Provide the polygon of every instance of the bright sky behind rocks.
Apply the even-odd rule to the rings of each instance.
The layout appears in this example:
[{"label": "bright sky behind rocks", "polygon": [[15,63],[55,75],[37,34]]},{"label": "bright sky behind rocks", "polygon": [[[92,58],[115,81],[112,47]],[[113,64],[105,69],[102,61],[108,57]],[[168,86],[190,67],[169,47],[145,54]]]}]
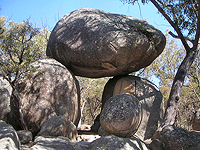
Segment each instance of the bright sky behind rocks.
[{"label": "bright sky behind rocks", "polygon": [[29,18],[31,22],[39,28],[46,27],[51,31],[60,18],[66,14],[77,9],[85,7],[103,10],[108,12],[132,16],[137,18],[144,19],[152,25],[160,30],[164,33],[170,26],[166,20],[159,14],[157,10],[150,2],[144,5],[142,4],[138,5],[138,4],[133,5],[125,4],[119,0],[0,0],[0,9],[1,7],[0,15],[5,16],[8,20],[12,20],[15,22],[21,22]]}]

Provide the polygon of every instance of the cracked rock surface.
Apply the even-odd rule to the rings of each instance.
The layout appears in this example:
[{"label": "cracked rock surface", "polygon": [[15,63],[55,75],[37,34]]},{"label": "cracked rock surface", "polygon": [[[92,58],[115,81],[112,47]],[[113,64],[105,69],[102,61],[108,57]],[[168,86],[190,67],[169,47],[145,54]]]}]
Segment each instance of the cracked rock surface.
[{"label": "cracked rock surface", "polygon": [[61,18],[54,28],[50,36],[48,43],[46,52],[48,56],[53,58],[60,62],[73,72],[75,75],[87,77],[99,77],[123,75],[136,71],[151,64],[153,60],[157,58],[164,49],[166,41],[165,37],[162,32],[152,26],[145,21],[128,16],[116,14],[112,14],[104,11],[87,8],[81,8],[70,13]]},{"label": "cracked rock surface", "polygon": [[118,136],[123,137],[130,137],[134,135],[134,134],[137,130],[138,129],[141,122],[142,116],[142,107],[138,99],[131,95],[125,94],[120,94],[112,97],[108,100],[106,102],[100,116],[100,123],[103,128],[109,132]]}]

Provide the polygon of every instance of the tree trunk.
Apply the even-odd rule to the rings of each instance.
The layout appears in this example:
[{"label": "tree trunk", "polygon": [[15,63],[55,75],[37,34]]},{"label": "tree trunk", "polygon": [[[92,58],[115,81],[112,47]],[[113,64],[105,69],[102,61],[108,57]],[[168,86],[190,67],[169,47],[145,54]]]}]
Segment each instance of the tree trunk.
[{"label": "tree trunk", "polygon": [[[187,42],[188,38],[185,38],[182,33],[181,30],[173,20],[171,20],[171,19],[163,9],[156,1],[157,0],[150,0],[158,10],[165,18],[170,24],[174,29],[178,35],[177,38],[181,39],[181,41],[186,51],[186,55],[183,61],[179,67],[173,82],[171,89],[170,95],[168,100],[166,110],[165,108],[165,113],[163,122],[155,134],[153,138],[154,138],[158,135],[156,134],[161,131],[165,126],[170,125],[174,125],[179,102],[181,94],[183,84],[188,71],[189,70],[197,55],[200,48],[199,44],[200,30],[200,15],[197,16],[197,30],[195,36],[195,38],[192,42],[193,46],[194,47],[190,48]],[[200,9],[198,6],[198,14],[200,14]],[[200,4],[200,0],[198,0],[198,4]]]},{"label": "tree trunk", "polygon": [[19,122],[18,122],[23,129],[24,130],[28,130],[28,129],[24,121],[23,113],[22,110],[22,106],[18,91],[14,88],[16,87],[13,87],[13,91],[11,96],[12,96],[14,97],[10,99],[13,101],[10,101],[11,109],[12,110],[19,109],[17,110],[19,111],[14,114],[15,118],[19,119]]},{"label": "tree trunk", "polygon": [[177,108],[178,110],[179,102],[180,98],[183,84],[188,71],[190,68],[196,57],[199,50],[200,50],[200,46],[199,45],[197,50],[191,50],[193,49],[187,50],[186,49],[187,53],[184,59],[179,67],[175,77],[173,81],[173,83],[171,89],[170,94],[165,111],[164,118],[162,123],[152,138],[152,140],[160,139],[160,133],[164,127],[165,127],[168,125],[174,125],[176,116]]},{"label": "tree trunk", "polygon": [[174,125],[177,111],[182,89],[183,84],[188,71],[189,70],[197,55],[198,51],[199,50],[191,51],[193,50],[188,50],[188,52],[185,57],[183,61],[179,67],[175,77],[173,83],[170,94],[167,104],[165,112],[163,124],[162,123],[161,127],[165,127],[167,125]]}]

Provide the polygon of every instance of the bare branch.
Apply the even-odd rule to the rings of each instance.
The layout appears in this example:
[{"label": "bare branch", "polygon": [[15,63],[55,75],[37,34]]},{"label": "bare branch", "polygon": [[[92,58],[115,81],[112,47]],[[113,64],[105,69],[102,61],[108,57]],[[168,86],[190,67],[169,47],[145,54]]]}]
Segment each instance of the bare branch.
[{"label": "bare branch", "polygon": [[190,51],[190,48],[185,39],[180,29],[177,25],[177,24],[173,22],[170,18],[161,7],[155,0],[150,0],[158,10],[165,18],[171,25],[177,33],[181,40],[186,50],[186,51]]},{"label": "bare branch", "polygon": [[[180,39],[180,37],[174,34],[170,31],[168,33],[174,38]],[[186,37],[185,38],[184,36],[185,40],[189,41],[193,44],[194,44],[194,40],[190,38]]]},{"label": "bare branch", "polygon": [[200,5],[200,0],[198,0],[198,13],[197,24],[197,28],[194,42],[193,49],[196,50],[197,50],[198,46],[199,42],[198,44],[200,37],[200,10],[199,3]]}]

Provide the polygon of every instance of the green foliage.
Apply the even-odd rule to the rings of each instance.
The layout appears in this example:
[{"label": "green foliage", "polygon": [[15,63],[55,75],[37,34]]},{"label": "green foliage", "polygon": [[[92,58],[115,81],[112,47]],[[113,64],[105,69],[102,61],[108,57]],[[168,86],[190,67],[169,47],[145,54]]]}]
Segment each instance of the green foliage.
[{"label": "green foliage", "polygon": [[5,17],[1,17],[0,20],[1,29],[0,46],[0,55],[1,59],[0,60],[1,72],[5,79],[7,79],[13,87],[16,80],[21,74],[23,72],[27,71],[30,67],[30,63],[31,63],[38,59],[44,58],[46,57],[45,52],[46,48],[47,40],[44,36],[48,37],[50,33],[45,29],[44,29],[40,32],[38,28],[34,28],[31,22],[28,21],[28,20],[21,23],[16,23],[12,21],[7,22],[8,29],[6,26],[6,21]]},{"label": "green foliage", "polygon": [[178,46],[178,45],[177,41],[171,38],[170,38],[169,34],[166,33],[166,45],[164,50],[159,57],[154,60],[152,64],[144,69],[136,73],[139,74],[139,75],[150,80],[152,80],[151,76],[157,76],[155,77],[159,78],[161,86],[162,85],[166,85],[170,86],[171,85],[176,72],[183,59],[185,55],[185,52],[183,47]]},{"label": "green foliage", "polygon": [[[169,96],[171,88],[172,83],[176,74],[178,67],[183,59],[184,59],[185,53],[184,48],[179,46],[179,45],[176,40],[172,39],[167,33],[166,35],[167,39],[167,43],[165,48],[163,52],[152,64],[143,70],[140,70],[139,75],[145,78],[151,79],[153,75],[158,77],[160,80],[160,90],[163,95],[164,101],[166,106]],[[197,58],[190,69],[186,79],[185,84],[183,87],[178,111],[177,110],[176,123],[175,121],[176,126],[184,128],[188,130],[192,130],[191,125],[193,117],[193,113],[194,111],[199,109],[200,107],[200,75],[199,77],[200,71],[200,57],[200,53],[199,51]]]},{"label": "green foliage", "polygon": [[170,0],[167,0],[163,1],[159,1],[160,5],[162,6],[164,10],[167,14],[167,15],[171,17],[171,18],[179,27],[181,29],[185,31],[188,31],[188,37],[189,35],[193,35],[196,33],[197,27],[197,17],[198,1],[196,0],[188,0],[180,1]]},{"label": "green foliage", "polygon": [[[197,14],[198,6],[198,1],[196,0],[186,0],[182,1],[172,0],[158,0],[156,1],[170,18],[173,22],[177,24],[180,29],[185,32],[187,32],[188,36],[194,37],[195,34],[197,29],[197,20],[198,12]],[[134,4],[140,0],[120,0],[123,2],[130,4]],[[145,4],[149,2],[151,0],[141,0],[142,3]]]},{"label": "green foliage", "polygon": [[82,124],[85,124],[92,125],[94,120],[99,113],[100,113],[101,109],[101,102],[103,90],[105,85],[109,78],[104,78],[94,79],[81,77],[77,77],[78,80],[80,85],[81,91],[81,108],[83,108],[82,111],[81,120]]},{"label": "green foliage", "polygon": [[5,30],[5,28],[6,20],[4,16],[0,18],[0,39],[4,38],[3,37],[3,34]]}]

